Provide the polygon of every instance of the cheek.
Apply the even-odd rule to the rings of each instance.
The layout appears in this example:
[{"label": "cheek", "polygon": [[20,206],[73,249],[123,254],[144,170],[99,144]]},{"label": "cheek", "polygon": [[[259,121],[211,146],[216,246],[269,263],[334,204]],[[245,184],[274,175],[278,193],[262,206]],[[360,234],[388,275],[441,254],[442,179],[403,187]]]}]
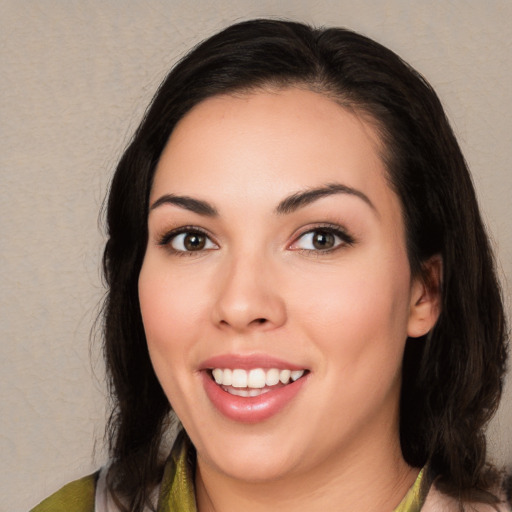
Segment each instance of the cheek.
[{"label": "cheek", "polygon": [[191,279],[192,274],[182,278],[174,272],[170,272],[165,266],[154,263],[151,258],[142,265],[138,286],[139,299],[144,326],[148,343],[160,342],[165,340],[171,344],[174,340],[187,340],[187,333],[192,334],[193,327],[198,325],[198,321],[203,307],[201,299],[202,294],[198,282]]},{"label": "cheek", "polygon": [[168,268],[150,255],[145,261],[141,270],[138,286],[140,307],[151,361],[156,375],[172,407],[180,418],[187,418],[190,413],[188,401],[183,398],[194,396],[193,381],[190,379],[195,343],[199,335],[199,326],[205,323],[199,320],[201,306],[197,286],[189,282],[182,282],[175,273],[171,276]]},{"label": "cheek", "polygon": [[171,390],[177,385],[179,376],[190,367],[190,354],[194,347],[194,341],[197,337],[199,325],[201,325],[199,312],[201,308],[197,287],[192,282],[183,283],[166,269],[149,257],[143,264],[139,278],[138,286],[140,307],[150,356],[156,374],[169,397]]},{"label": "cheek", "polygon": [[387,365],[392,373],[400,366],[406,338],[409,310],[410,285],[409,274],[402,269],[407,267],[407,259],[404,267],[399,271],[399,265],[373,262],[368,264],[361,260],[353,265],[346,265],[336,271],[328,273],[316,273],[313,279],[303,279],[300,283],[301,289],[290,294],[301,297],[300,302],[295,302],[295,307],[301,311],[293,316],[300,319],[303,328],[322,350],[328,351],[334,356],[326,363],[331,366],[336,364],[339,370],[352,372]]},{"label": "cheek", "polygon": [[[331,426],[334,436],[341,426],[370,424],[369,417],[381,417],[393,422],[400,390],[402,360],[406,337],[408,310],[408,289],[406,280],[401,283],[387,276],[386,272],[369,270],[356,272],[354,268],[351,272],[340,272],[324,280],[317,279],[304,289],[308,298],[301,306],[302,312],[301,329],[314,344],[320,357],[315,358],[319,366],[314,370],[329,392],[315,398],[317,405],[331,411]],[[347,423],[347,411],[351,412],[352,422]]]}]

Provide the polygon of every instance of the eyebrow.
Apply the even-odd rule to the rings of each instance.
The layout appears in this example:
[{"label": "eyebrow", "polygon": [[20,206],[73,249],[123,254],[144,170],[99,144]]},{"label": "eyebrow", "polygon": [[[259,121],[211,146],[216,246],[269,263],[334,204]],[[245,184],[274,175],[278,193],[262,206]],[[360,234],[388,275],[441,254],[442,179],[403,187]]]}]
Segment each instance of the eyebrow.
[{"label": "eyebrow", "polygon": [[[342,184],[332,183],[316,188],[297,192],[282,200],[275,209],[275,213],[279,215],[289,214],[322,198],[337,194],[348,194],[359,198],[362,200],[376,212],[376,208],[368,197],[360,191]],[[165,194],[155,201],[150,207],[151,211],[165,204],[171,204],[198,214],[209,217],[216,217],[219,215],[217,209],[208,202],[187,196],[180,196],[173,194]]]},{"label": "eyebrow", "polygon": [[171,204],[204,216],[210,217],[214,217],[218,216],[218,212],[215,207],[214,207],[207,202],[202,200],[192,198],[188,196],[180,196],[172,194],[165,194],[155,201],[150,207],[150,211],[155,209],[164,204]]},{"label": "eyebrow", "polygon": [[365,202],[372,210],[377,211],[374,205],[366,195],[360,191],[342,184],[335,183],[331,183],[318,188],[310,189],[304,191],[300,191],[286,198],[278,204],[275,210],[276,214],[289,214],[301,208],[306,206],[319,199],[337,194],[348,194],[359,198]]}]

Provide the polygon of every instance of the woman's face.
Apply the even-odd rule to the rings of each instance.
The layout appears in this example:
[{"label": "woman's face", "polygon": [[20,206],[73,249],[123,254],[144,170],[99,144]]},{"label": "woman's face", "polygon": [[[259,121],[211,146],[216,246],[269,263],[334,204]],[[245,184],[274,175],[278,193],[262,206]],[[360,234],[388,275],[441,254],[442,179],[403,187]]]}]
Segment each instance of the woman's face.
[{"label": "woman's face", "polygon": [[399,452],[398,417],[402,357],[406,338],[427,333],[433,322],[422,283],[410,276],[399,197],[389,187],[379,152],[380,141],[371,125],[320,94],[298,89],[213,97],[196,106],[176,127],[159,162],[150,196],[149,239],[139,281],[140,304],[152,363],[166,395],[196,447],[199,464],[232,477],[259,481],[308,472],[326,464],[350,463],[370,455],[377,461],[380,452]]}]

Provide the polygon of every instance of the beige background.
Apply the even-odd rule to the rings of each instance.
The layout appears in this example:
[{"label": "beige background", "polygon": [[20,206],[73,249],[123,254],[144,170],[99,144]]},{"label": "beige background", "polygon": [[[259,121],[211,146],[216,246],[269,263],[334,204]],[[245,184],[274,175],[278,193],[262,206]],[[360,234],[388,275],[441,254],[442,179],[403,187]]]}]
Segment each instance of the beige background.
[{"label": "beige background", "polygon": [[[257,16],[280,16],[320,24],[348,26],[371,36],[398,52],[430,80],[443,100],[473,173],[484,214],[495,241],[510,314],[512,273],[512,231],[511,227],[512,163],[512,0],[372,1],[225,0],[213,1],[142,1],[0,0],[0,92],[1,96],[0,189],[0,267],[2,287],[0,307],[0,511],[23,511],[66,482],[93,470],[104,462],[102,443],[105,403],[99,339],[89,344],[89,335],[103,291],[98,268],[103,240],[97,217],[111,171],[156,86],[171,65],[194,43],[234,21]],[[512,462],[512,394],[510,389],[491,433],[493,452],[501,462]]]}]

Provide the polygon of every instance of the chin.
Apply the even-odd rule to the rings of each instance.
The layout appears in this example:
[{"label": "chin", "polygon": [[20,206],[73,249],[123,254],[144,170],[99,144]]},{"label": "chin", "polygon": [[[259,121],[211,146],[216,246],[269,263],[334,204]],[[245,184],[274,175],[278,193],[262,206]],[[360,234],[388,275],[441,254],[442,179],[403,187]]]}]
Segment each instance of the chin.
[{"label": "chin", "polygon": [[271,481],[276,481],[297,471],[300,465],[300,459],[299,450],[293,449],[285,443],[262,436],[255,435],[251,440],[242,435],[244,439],[232,437],[230,442],[222,441],[215,442],[213,446],[202,446],[198,451],[198,460],[231,478],[249,483],[259,483]]},{"label": "chin", "polygon": [[236,465],[228,464],[223,461],[222,466],[218,466],[218,470],[233,479],[251,484],[255,484],[269,482],[275,482],[294,473],[297,465],[285,460],[254,460],[253,458],[239,457],[235,457]]}]

